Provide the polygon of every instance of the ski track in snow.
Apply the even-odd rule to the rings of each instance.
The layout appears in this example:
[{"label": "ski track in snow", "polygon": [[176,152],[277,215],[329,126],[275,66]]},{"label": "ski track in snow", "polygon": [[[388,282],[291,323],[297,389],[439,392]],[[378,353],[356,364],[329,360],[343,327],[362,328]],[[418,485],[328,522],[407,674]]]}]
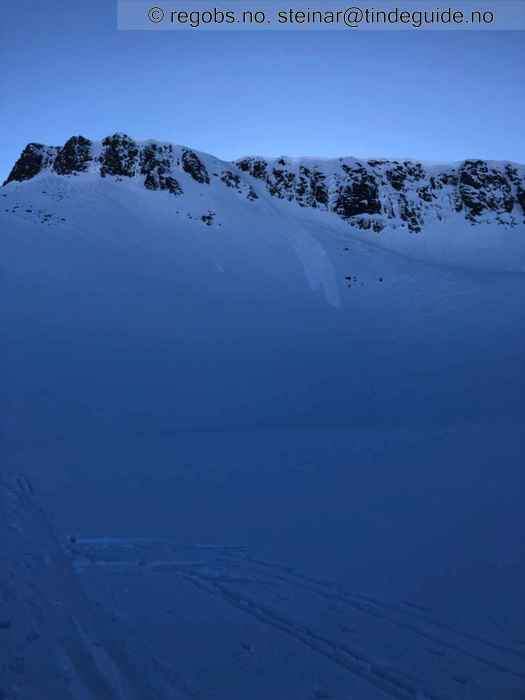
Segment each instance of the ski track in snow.
[{"label": "ski track in snow", "polygon": [[[454,700],[460,698],[520,698],[524,696],[511,693],[525,686],[525,653],[508,641],[502,642],[465,630],[438,617],[429,610],[409,601],[388,602],[360,593],[348,592],[335,583],[304,575],[290,566],[254,558],[243,546],[179,546],[167,540],[93,538],[77,540],[72,547],[76,571],[83,575],[94,568],[104,570],[108,578],[117,575],[116,581],[122,581],[122,576],[142,576],[169,575],[188,582],[200,590],[245,613],[278,633],[284,634],[334,663],[388,697],[397,699]],[[405,657],[419,659],[416,671],[391,658],[396,647],[405,645]],[[388,641],[391,634],[404,634],[402,641],[394,636],[392,648]],[[356,636],[355,625],[362,631]],[[485,687],[485,682],[493,686],[491,690]],[[468,696],[470,687],[476,691]]]}]

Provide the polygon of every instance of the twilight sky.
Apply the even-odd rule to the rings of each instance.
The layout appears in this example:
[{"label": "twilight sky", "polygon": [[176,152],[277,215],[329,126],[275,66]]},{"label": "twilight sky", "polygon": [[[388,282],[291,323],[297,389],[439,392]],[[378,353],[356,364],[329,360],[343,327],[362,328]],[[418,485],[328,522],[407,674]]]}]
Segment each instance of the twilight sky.
[{"label": "twilight sky", "polygon": [[229,160],[246,154],[287,155],[406,157],[444,161],[475,157],[525,161],[525,32],[361,32],[357,31],[289,32],[117,32],[115,4],[109,0],[80,2],[19,0],[4,7],[0,29],[0,50],[2,86],[0,105],[0,180],[4,178],[23,147],[32,140],[58,146],[75,133],[96,139],[120,130],[135,138],[155,138],[188,145]]}]

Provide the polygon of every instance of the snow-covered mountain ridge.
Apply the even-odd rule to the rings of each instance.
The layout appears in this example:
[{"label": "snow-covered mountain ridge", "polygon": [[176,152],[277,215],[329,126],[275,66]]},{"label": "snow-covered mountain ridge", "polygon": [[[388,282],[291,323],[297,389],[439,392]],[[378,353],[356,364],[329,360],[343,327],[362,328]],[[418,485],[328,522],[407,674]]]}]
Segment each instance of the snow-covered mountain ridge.
[{"label": "snow-covered mountain ridge", "polygon": [[[271,197],[296,203],[300,206],[332,213],[355,228],[380,232],[385,229],[404,229],[411,233],[419,233],[432,224],[456,219],[458,214],[464,222],[471,224],[487,223],[513,227],[525,223],[525,166],[509,162],[468,160],[449,165],[428,165],[419,161],[342,158],[334,159],[245,157],[235,162],[223,161],[185,147],[151,141],[138,142],[123,134],[116,133],[96,143],[81,136],[71,137],[61,148],[32,143],[26,147],[3,185],[29,180],[43,173],[67,176],[95,174],[103,178],[136,179],[148,190],[165,190],[178,197],[186,192],[181,178],[185,173],[204,188],[214,181],[252,202],[260,197],[259,183]],[[212,213],[202,216],[203,223],[211,224],[214,217]]]}]

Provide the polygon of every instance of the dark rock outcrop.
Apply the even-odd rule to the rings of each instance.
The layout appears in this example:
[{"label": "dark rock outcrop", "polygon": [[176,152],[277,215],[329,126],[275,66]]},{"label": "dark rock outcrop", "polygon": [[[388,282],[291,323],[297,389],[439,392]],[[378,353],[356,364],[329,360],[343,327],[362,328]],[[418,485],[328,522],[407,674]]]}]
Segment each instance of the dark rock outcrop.
[{"label": "dark rock outcrop", "polygon": [[511,213],[515,204],[511,184],[505,174],[489,166],[486,162],[479,160],[469,160],[464,162],[459,172],[459,194],[466,211],[466,217],[472,221],[486,211]]},{"label": "dark rock outcrop", "polygon": [[236,163],[239,168],[244,172],[246,172],[258,179],[266,179],[266,171],[267,165],[266,161],[260,159],[246,158],[240,160]]},{"label": "dark rock outcrop", "polygon": [[133,177],[136,173],[139,153],[139,149],[137,145],[130,137],[125,134],[116,133],[113,136],[107,137],[102,141],[103,148],[103,152],[100,159],[101,163],[100,170],[100,176]]},{"label": "dark rock outcrop", "polygon": [[215,216],[215,212],[209,210],[207,214],[201,216],[201,220],[205,225],[210,226],[211,226],[214,220]]},{"label": "dark rock outcrop", "polygon": [[79,173],[87,170],[89,162],[92,160],[91,153],[91,142],[82,136],[76,136],[69,139],[59,151],[55,159],[53,166],[54,171],[60,175],[69,175]]},{"label": "dark rock outcrop", "polygon": [[182,188],[176,179],[170,174],[173,167],[173,148],[171,145],[147,144],[143,149],[141,153],[141,162],[140,171],[143,176],[145,174],[144,185],[147,189],[154,190],[166,190],[175,195],[182,194]]},{"label": "dark rock outcrop", "polygon": [[230,170],[226,170],[222,172],[220,179],[227,187],[239,189],[241,184],[240,181],[240,175],[235,173]]},{"label": "dark rock outcrop", "polygon": [[377,183],[372,175],[365,171],[362,165],[352,170],[349,166],[343,165],[342,167],[348,177],[349,182],[338,191],[334,209],[342,218],[347,219],[353,216],[365,214],[377,214],[381,212],[381,203],[379,197],[379,192]]},{"label": "dark rock outcrop", "polygon": [[206,167],[193,151],[184,149],[181,159],[183,170],[189,174],[196,182],[203,184],[209,184],[210,180]]},{"label": "dark rock outcrop", "polygon": [[47,147],[42,144],[34,143],[30,143],[24,149],[22,153],[12,169],[8,177],[3,184],[6,185],[14,181],[20,182],[31,179],[40,173],[46,165],[50,158],[54,157],[57,149]]},{"label": "dark rock outcrop", "polygon": [[522,209],[524,214],[525,214],[525,190],[519,190],[517,194],[517,200],[520,205]]}]

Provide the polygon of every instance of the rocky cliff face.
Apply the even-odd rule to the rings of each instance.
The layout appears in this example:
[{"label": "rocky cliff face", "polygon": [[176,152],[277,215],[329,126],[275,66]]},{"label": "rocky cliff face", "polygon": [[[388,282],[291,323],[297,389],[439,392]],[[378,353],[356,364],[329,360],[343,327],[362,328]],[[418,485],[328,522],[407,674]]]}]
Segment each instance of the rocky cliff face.
[{"label": "rocky cliff face", "polygon": [[46,170],[62,176],[77,176],[88,172],[118,180],[137,179],[149,190],[163,190],[175,195],[185,194],[181,179],[184,173],[205,188],[214,179],[252,201],[258,198],[261,187],[272,197],[332,213],[354,227],[379,232],[386,227],[404,227],[411,233],[420,233],[428,222],[447,220],[457,213],[473,225],[488,221],[510,227],[525,222],[525,167],[508,162],[492,162],[469,160],[448,166],[426,165],[418,161],[338,159],[328,160],[247,157],[232,163],[226,163],[183,147],[153,142],[137,142],[126,135],[117,133],[96,144],[81,136],[72,137],[61,147],[49,147],[39,144],[28,144],[3,185],[28,180]]},{"label": "rocky cliff face", "polygon": [[20,182],[31,179],[36,176],[41,172],[52,167],[56,159],[60,149],[53,147],[49,147],[36,143],[31,143],[26,146],[18,160],[15,164],[4,184],[6,185],[14,181]]},{"label": "rocky cliff face", "polygon": [[256,158],[245,158],[236,163],[241,170],[262,181],[271,195],[296,202],[301,206],[318,208],[333,212],[356,227],[380,231],[389,224],[405,226],[410,232],[419,233],[430,219],[444,220],[453,212],[461,212],[469,222],[478,223],[486,216],[502,224],[514,225],[525,220],[525,179],[523,167],[508,163],[489,163],[479,160],[470,160],[451,166],[426,166],[420,162],[402,161],[340,159],[326,162],[299,162],[284,158],[272,161]]}]

